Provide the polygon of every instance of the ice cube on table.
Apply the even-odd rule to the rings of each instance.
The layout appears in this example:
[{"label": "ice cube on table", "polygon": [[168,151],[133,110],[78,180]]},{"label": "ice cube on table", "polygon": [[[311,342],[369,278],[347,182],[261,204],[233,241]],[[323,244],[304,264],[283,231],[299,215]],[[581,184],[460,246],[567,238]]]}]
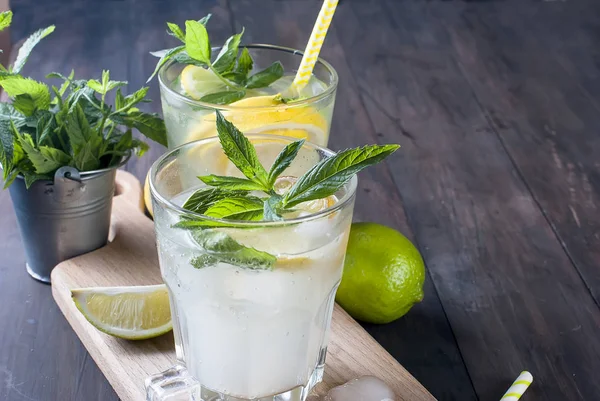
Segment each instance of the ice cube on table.
[{"label": "ice cube on table", "polygon": [[395,395],[389,386],[381,380],[373,376],[363,376],[359,378],[351,380],[345,384],[333,388],[323,397],[311,396],[306,401],[395,401]]}]

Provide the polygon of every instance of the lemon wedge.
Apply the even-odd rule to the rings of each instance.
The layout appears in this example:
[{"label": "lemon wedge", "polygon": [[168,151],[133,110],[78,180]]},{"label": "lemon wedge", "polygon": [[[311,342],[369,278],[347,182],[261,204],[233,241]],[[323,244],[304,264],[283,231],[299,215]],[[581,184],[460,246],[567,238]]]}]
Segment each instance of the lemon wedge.
[{"label": "lemon wedge", "polygon": [[120,338],[132,340],[139,340],[157,337],[170,331],[172,327],[168,293],[166,285],[154,285],[152,286],[111,287],[103,287],[76,289],[71,291],[72,298],[79,310],[91,324],[104,333]]},{"label": "lemon wedge", "polygon": [[225,91],[228,87],[211,71],[204,68],[192,65],[187,65],[182,71],[180,77],[181,85],[187,96],[199,101],[204,95]]}]

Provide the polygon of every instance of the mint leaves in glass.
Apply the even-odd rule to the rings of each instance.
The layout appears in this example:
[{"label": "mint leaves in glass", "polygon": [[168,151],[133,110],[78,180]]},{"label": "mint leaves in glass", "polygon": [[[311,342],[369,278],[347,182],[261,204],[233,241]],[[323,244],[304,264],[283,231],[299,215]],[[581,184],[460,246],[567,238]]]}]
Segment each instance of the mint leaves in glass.
[{"label": "mint leaves in glass", "polygon": [[337,75],[334,69],[324,61],[319,60],[308,85],[292,99],[285,99],[280,95],[290,88],[302,57],[301,51],[270,45],[243,45],[244,30],[232,36],[220,47],[214,47],[209,38],[210,20],[208,16],[198,21],[190,20],[181,25],[167,23],[168,33],[182,43],[178,46],[151,53],[160,58],[152,77],[157,74],[160,82],[163,113],[167,127],[169,147],[173,148],[185,143],[217,135],[215,128],[215,110],[219,110],[245,133],[281,135],[304,139],[323,146],[327,144],[337,85]]},{"label": "mint leaves in glass", "polygon": [[387,157],[397,149],[396,145],[371,146],[335,153],[305,141],[269,135],[245,135],[217,111],[216,123],[219,136],[191,143],[170,151],[153,165],[150,178],[154,204],[155,224],[162,276],[170,292],[177,356],[183,367],[149,380],[148,390],[153,400],[162,400],[158,393],[174,391],[172,373],[186,377],[178,383],[194,383],[202,388],[203,400],[219,395],[225,400],[276,399],[301,400],[322,377],[335,292],[341,277],[356,190],[358,171]]},{"label": "mint leaves in glass", "polygon": [[[92,79],[87,80],[75,79],[74,72],[67,76],[57,73],[50,73],[46,77],[61,80],[56,87],[21,75],[21,71],[34,47],[45,37],[54,31],[54,25],[33,33],[22,45],[12,66],[6,67],[0,65],[0,85],[10,98],[10,103],[0,103],[0,162],[2,166],[5,187],[9,187],[18,175],[22,175],[28,188],[37,180],[51,180],[58,169],[65,166],[73,167],[82,172],[97,170],[115,166],[134,149],[141,156],[148,148],[148,144],[132,136],[134,128],[148,138],[166,146],[166,129],[163,121],[158,115],[142,112],[136,106],[146,100],[147,86],[129,95],[124,95],[121,89],[128,82],[111,80],[109,71],[104,71],[100,80]],[[0,27],[7,26],[12,18],[10,11],[0,14]],[[105,97],[113,91],[115,99],[113,105],[108,104]]]},{"label": "mint leaves in glass", "polygon": [[160,58],[154,71],[148,81],[150,81],[159,70],[168,60],[173,59],[181,63],[197,66],[207,69],[211,74],[206,74],[207,80],[218,80],[221,84],[218,91],[198,91],[198,100],[214,104],[228,104],[244,98],[249,90],[267,87],[282,77],[284,73],[282,64],[277,61],[260,71],[250,74],[255,62],[247,48],[240,49],[240,43],[245,30],[230,37],[221,48],[217,55],[213,57],[211,44],[206,26],[212,15],[208,15],[197,21],[189,20],[185,22],[185,31],[176,24],[168,21],[168,34],[177,38],[183,44],[171,49],[167,49],[151,53],[155,56]]}]

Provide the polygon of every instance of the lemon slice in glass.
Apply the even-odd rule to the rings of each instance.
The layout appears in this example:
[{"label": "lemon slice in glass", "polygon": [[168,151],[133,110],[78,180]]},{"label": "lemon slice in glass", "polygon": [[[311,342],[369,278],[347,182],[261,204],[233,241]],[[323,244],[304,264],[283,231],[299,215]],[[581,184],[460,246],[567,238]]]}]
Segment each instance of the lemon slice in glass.
[{"label": "lemon slice in glass", "polygon": [[192,65],[187,65],[182,71],[180,75],[180,82],[185,94],[194,99],[199,100],[204,96],[208,94],[220,92],[227,90],[227,86],[210,70],[200,67]]},{"label": "lemon slice in glass", "polygon": [[[223,112],[224,117],[231,122],[241,131],[245,134],[263,134],[278,135],[301,139],[321,145],[325,145],[327,141],[329,123],[323,115],[315,108],[311,106],[304,106],[290,107],[276,100],[274,95],[245,98],[231,104],[238,109]],[[204,117],[203,121],[191,129],[185,142],[189,142],[200,139],[217,136],[216,127],[216,115],[212,113]]]},{"label": "lemon slice in glass", "polygon": [[172,329],[168,292],[165,285],[154,285],[152,286],[111,287],[103,287],[76,289],[72,290],[72,298],[79,310],[91,324],[104,333],[117,337],[132,340],[141,340],[156,337],[166,333]]}]

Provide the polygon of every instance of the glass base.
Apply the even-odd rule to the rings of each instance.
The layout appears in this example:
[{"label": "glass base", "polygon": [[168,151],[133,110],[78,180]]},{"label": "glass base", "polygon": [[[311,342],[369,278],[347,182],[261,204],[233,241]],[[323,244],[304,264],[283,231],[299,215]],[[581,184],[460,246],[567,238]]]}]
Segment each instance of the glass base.
[{"label": "glass base", "polygon": [[320,364],[315,370],[309,380],[306,386],[299,386],[280,394],[276,394],[265,397],[249,399],[235,397],[215,392],[202,387],[200,383],[188,373],[186,368],[181,365],[177,365],[161,373],[149,377],[145,380],[146,396],[146,401],[306,401],[309,393],[315,385],[321,381],[323,376],[324,364]]}]

